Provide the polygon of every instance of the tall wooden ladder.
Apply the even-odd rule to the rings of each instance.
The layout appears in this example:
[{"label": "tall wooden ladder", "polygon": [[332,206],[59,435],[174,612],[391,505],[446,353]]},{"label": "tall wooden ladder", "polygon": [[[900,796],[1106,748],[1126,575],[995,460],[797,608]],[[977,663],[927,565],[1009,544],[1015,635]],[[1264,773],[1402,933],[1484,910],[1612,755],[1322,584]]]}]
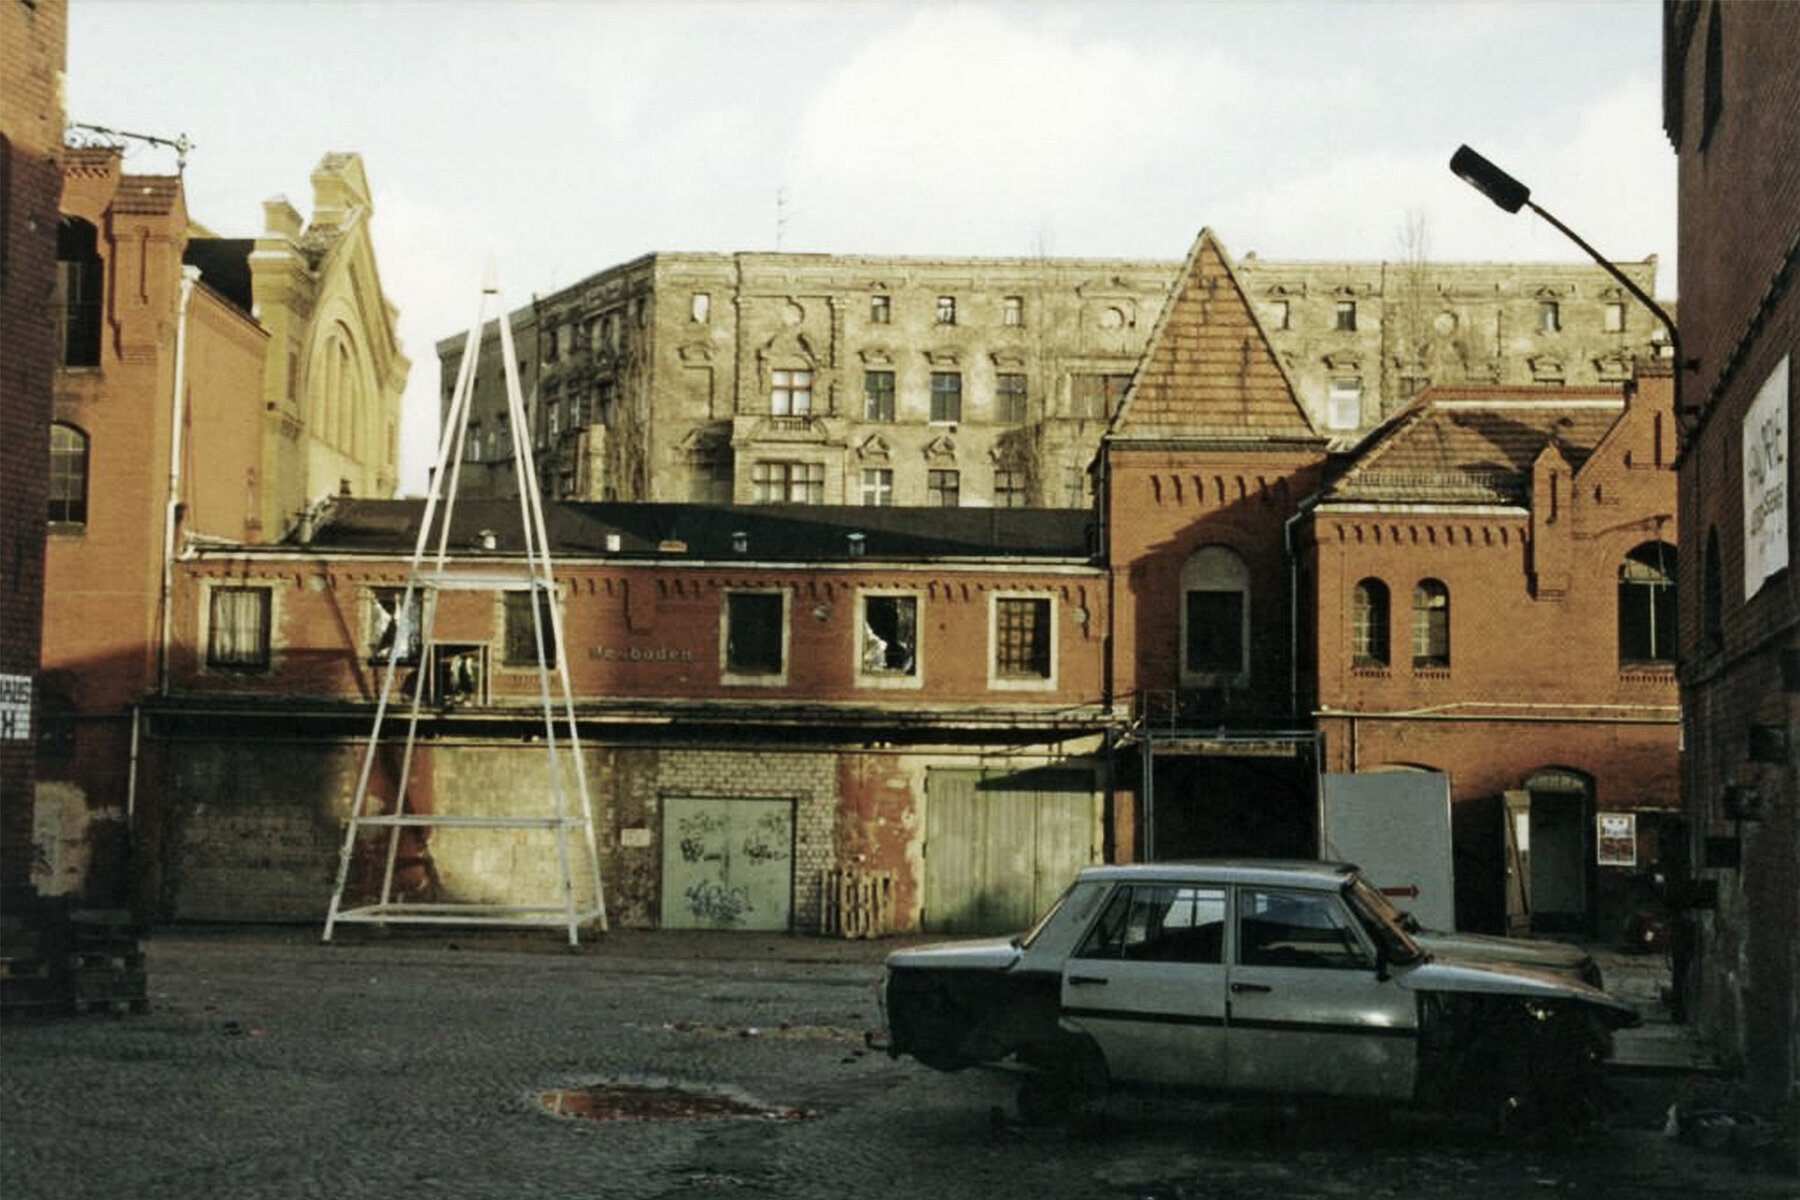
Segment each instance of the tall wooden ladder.
[{"label": "tall wooden ladder", "polygon": [[[469,332],[403,592],[394,611],[380,693],[347,820],[322,940],[329,941],[339,922],[566,928],[570,947],[578,946],[582,927],[608,928],[590,795],[579,740],[563,629],[509,319],[491,269],[474,324]],[[525,592],[529,595],[548,784],[540,794],[524,779],[485,805],[483,814],[440,812],[436,787],[429,811],[414,811],[409,794],[428,682],[438,661],[432,652],[439,597],[446,591]],[[483,562],[452,568],[449,541],[481,336],[491,303],[498,323],[525,561],[522,569]],[[396,898],[395,876],[403,830],[458,829],[502,833],[516,840],[521,832],[548,832],[554,846],[561,902],[534,904],[440,897],[426,903]],[[387,838],[379,897],[367,903],[345,903],[359,842],[367,833]],[[418,651],[407,697],[403,736],[385,735],[397,671],[417,622]],[[400,749],[393,802],[371,799],[371,781],[384,745]],[[505,805],[536,796],[536,811],[508,812]],[[572,859],[576,850],[586,851],[587,871],[579,872]],[[570,776],[577,794],[574,804],[568,794]],[[440,884],[454,892],[455,879]]]}]

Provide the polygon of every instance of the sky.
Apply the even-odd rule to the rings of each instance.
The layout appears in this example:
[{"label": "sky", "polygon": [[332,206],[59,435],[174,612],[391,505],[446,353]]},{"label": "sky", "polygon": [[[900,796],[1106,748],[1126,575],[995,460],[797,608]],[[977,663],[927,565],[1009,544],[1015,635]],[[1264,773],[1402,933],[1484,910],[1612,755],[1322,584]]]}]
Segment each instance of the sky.
[{"label": "sky", "polygon": [[[310,214],[310,173],[327,152],[360,152],[372,188],[377,265],[412,366],[403,413],[402,488],[418,492],[435,457],[439,340],[466,335],[491,268],[509,308],[651,251],[785,251],[883,255],[1183,258],[1201,228],[1211,228],[1234,258],[1373,260],[1407,258],[1406,228],[1423,228],[1430,257],[1442,261],[1583,261],[1581,251],[1533,215],[1506,215],[1448,172],[1449,155],[1466,142],[1532,187],[1534,200],[1618,261],[1659,257],[1657,295],[1675,297],[1675,157],[1661,131],[1659,0],[1129,0],[942,4],[835,0],[71,0],[66,97],[70,121],[193,142],[183,170],[191,216],[222,237],[260,234],[263,200],[282,194]],[[174,173],[172,150],[129,142],[128,171]]]}]

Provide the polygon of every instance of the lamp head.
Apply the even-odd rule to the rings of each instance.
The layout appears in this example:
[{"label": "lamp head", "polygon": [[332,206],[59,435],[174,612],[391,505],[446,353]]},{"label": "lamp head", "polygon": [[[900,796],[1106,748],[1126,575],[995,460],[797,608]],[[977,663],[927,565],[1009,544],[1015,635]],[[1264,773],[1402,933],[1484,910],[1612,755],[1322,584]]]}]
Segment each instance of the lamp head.
[{"label": "lamp head", "polygon": [[1450,162],[1452,172],[1479,191],[1506,212],[1517,213],[1529,200],[1531,190],[1465,144],[1455,152]]}]

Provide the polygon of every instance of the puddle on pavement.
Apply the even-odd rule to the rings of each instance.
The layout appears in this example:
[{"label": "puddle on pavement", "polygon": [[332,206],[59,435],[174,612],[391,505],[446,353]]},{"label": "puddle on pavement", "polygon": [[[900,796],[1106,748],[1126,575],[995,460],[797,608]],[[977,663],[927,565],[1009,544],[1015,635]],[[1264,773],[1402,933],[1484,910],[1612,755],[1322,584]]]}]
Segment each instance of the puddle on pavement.
[{"label": "puddle on pavement", "polygon": [[814,1120],[819,1114],[813,1111],[769,1105],[722,1091],[684,1085],[604,1082],[545,1091],[538,1095],[539,1104],[552,1115],[597,1122],[689,1120],[722,1117],[750,1117],[782,1121]]}]

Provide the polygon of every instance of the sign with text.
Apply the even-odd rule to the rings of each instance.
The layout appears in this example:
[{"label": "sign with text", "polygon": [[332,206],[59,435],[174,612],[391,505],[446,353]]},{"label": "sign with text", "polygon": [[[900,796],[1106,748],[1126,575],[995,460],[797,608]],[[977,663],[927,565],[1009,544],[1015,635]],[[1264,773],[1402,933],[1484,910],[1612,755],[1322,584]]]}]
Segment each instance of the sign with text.
[{"label": "sign with text", "polygon": [[31,739],[30,719],[32,692],[32,680],[30,676],[0,675],[0,740],[13,741],[27,741]]},{"label": "sign with text", "polygon": [[1745,599],[1753,598],[1767,579],[1788,567],[1788,506],[1789,388],[1790,358],[1785,355],[1760,389],[1745,418],[1742,431],[1743,453]]}]

